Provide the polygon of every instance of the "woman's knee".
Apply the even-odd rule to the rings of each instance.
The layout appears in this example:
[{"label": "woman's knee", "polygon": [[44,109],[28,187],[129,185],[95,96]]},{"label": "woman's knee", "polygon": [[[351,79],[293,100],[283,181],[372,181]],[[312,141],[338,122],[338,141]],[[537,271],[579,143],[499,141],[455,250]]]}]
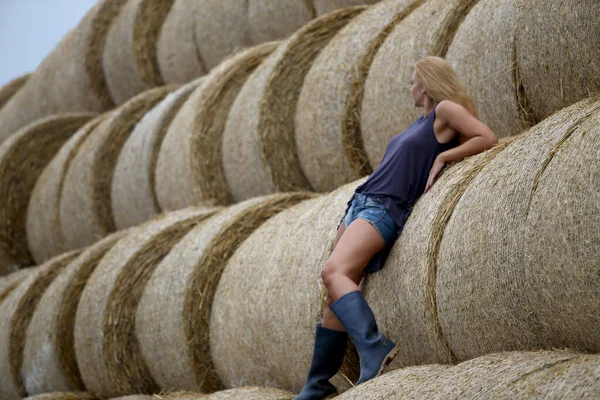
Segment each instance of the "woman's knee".
[{"label": "woman's knee", "polygon": [[323,282],[326,287],[330,287],[330,286],[336,278],[336,276],[340,275],[340,270],[338,266],[329,259],[324,265],[321,272],[321,277]]}]

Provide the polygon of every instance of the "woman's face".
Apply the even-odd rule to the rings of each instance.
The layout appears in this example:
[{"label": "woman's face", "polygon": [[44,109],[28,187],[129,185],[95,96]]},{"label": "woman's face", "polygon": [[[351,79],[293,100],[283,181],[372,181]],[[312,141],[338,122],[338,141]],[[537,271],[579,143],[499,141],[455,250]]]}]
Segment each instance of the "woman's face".
[{"label": "woman's face", "polygon": [[411,93],[413,97],[415,107],[424,107],[425,90],[420,82],[418,82],[416,71],[414,71],[411,77]]}]

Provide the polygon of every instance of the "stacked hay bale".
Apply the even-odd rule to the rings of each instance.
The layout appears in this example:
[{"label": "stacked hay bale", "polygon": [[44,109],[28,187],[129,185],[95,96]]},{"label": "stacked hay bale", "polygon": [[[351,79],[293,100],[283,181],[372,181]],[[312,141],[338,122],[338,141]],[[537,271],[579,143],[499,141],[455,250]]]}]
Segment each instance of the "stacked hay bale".
[{"label": "stacked hay bale", "polygon": [[107,36],[102,59],[102,63],[108,87],[113,99],[117,104],[121,104],[138,94],[144,91],[163,84],[164,82],[160,73],[157,57],[157,43],[161,28],[169,12],[174,0],[129,0],[112,25]]},{"label": "stacked hay bale", "polygon": [[4,276],[0,277],[0,303],[9,295],[11,291],[15,289],[29,274],[36,270],[35,266],[16,271]]},{"label": "stacked hay bale", "polygon": [[36,182],[28,205],[26,226],[27,240],[31,254],[36,263],[40,264],[57,255],[67,251],[63,234],[60,228],[59,213],[60,199],[66,173],[70,164],[82,143],[95,128],[111,114],[106,113],[92,120],[79,129],[60,149],[43,171]]},{"label": "stacked hay bale", "polygon": [[77,252],[70,252],[57,257],[32,271],[0,304],[0,317],[3,322],[0,326],[0,377],[0,397],[4,400],[20,399],[27,396],[21,371],[21,367],[23,360],[23,349],[25,342],[25,335],[34,312],[41,297],[48,286],[62,269],[67,264],[77,256]]},{"label": "stacked hay bale", "polygon": [[167,86],[150,90],[135,97],[122,106],[96,128],[80,146],[67,171],[64,182],[60,201],[59,218],[67,249],[81,248],[92,244],[117,228],[111,210],[111,183],[117,158],[126,140],[144,114],[164,98],[175,87]]},{"label": "stacked hay bale", "polygon": [[189,232],[171,251],[159,265],[144,290],[136,316],[136,333],[142,354],[154,379],[163,390],[183,389],[210,392],[217,390],[221,387],[219,379],[215,372],[210,353],[209,332],[211,310],[214,294],[222,272],[228,260],[244,240],[264,222],[278,213],[313,196],[307,193],[278,194],[246,201],[224,210]]},{"label": "stacked hay bale", "polygon": [[360,107],[363,96],[364,83],[377,50],[394,27],[423,2],[419,0],[387,0],[367,10],[341,30],[321,52],[314,62],[304,81],[298,102],[295,120],[295,141],[301,167],[314,190],[321,192],[330,191],[344,184],[355,180],[372,172],[363,144],[360,129]]},{"label": "stacked hay bale", "polygon": [[155,172],[160,147],[170,125],[180,108],[191,94],[201,83],[202,78],[199,80],[193,81],[170,94],[142,118],[128,138],[119,154],[111,186],[111,207],[117,229],[122,229],[143,223],[161,211],[155,189]]},{"label": "stacked hay bale", "polygon": [[365,9],[361,7],[353,7],[331,13],[317,19],[304,26],[285,42],[262,64],[257,68],[245,84],[234,102],[226,124],[223,142],[223,164],[227,181],[235,202],[256,196],[281,191],[308,190],[310,186],[300,167],[294,144],[294,116],[302,82],[312,63],[320,51],[339,30]]},{"label": "stacked hay bale", "polygon": [[24,400],[101,400],[101,399],[92,394],[85,392],[55,392],[51,393],[47,393],[28,397]]},{"label": "stacked hay bale", "polygon": [[410,79],[413,72],[415,63],[425,56],[430,55],[444,56],[458,27],[477,0],[433,0],[426,2],[400,22],[384,41],[373,61],[365,85],[360,119],[363,142],[371,165],[374,169],[380,162],[391,137],[405,130],[419,115],[421,111],[414,107],[413,100],[409,93]]},{"label": "stacked hay bale", "polygon": [[26,223],[27,208],[36,180],[58,150],[81,126],[92,118],[92,114],[65,114],[47,118],[24,127],[3,143],[0,147],[0,275],[4,275],[16,269],[32,265],[33,261],[27,244]]},{"label": "stacked hay bale", "polygon": [[239,53],[213,70],[202,85],[196,89],[180,110],[172,123],[161,146],[155,171],[157,199],[162,210],[176,210],[202,202],[222,205],[231,204],[232,197],[226,182],[222,164],[221,150],[225,125],[231,106],[245,81],[255,68],[274,50],[276,43],[266,43]]},{"label": "stacked hay bale", "polygon": [[29,78],[30,74],[25,75],[21,76],[10,81],[0,88],[0,110],[21,88],[25,84]]},{"label": "stacked hay bale", "polygon": [[287,400],[293,397],[293,393],[281,389],[266,387],[241,387],[243,388],[238,388],[220,391],[201,398],[203,400],[278,400]]},{"label": "stacked hay bale", "polygon": [[365,5],[373,4],[378,2],[380,0],[312,0],[315,11],[317,16],[325,14],[340,8],[352,6]]},{"label": "stacked hay bale", "polygon": [[[112,108],[114,104],[106,86],[101,60],[107,33],[112,21],[119,12],[126,0],[101,0],[88,12],[76,28],[69,33],[45,59],[20,90],[0,111],[0,143],[24,125],[50,115],[67,112],[86,111],[100,112]],[[65,74],[66,69],[69,73]]]},{"label": "stacked hay bale", "polygon": [[248,0],[247,10],[249,23],[249,33],[251,43],[256,45],[265,42],[285,38],[287,37],[302,27],[315,17],[315,11],[311,1],[296,1],[283,3],[279,0]]},{"label": "stacked hay bale", "polygon": [[85,386],[92,392],[106,397],[136,393],[152,393],[158,390],[139,351],[139,344],[135,336],[135,313],[144,287],[158,263],[187,232],[215,212],[215,209],[190,208],[164,215],[137,228],[114,246],[104,257],[89,279],[81,296],[76,316],[75,331],[75,347],[77,362]]}]

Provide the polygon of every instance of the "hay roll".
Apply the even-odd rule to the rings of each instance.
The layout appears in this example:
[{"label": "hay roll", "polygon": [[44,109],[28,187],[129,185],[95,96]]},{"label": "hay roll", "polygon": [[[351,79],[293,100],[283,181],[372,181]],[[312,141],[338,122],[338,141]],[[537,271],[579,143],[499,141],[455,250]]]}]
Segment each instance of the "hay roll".
[{"label": "hay roll", "polygon": [[600,337],[596,328],[600,325],[597,305],[600,301],[600,278],[596,270],[600,262],[600,240],[598,234],[598,189],[600,182],[597,166],[599,143],[600,97],[578,103],[561,111],[533,128],[489,163],[463,194],[445,228],[437,260],[436,301],[441,328],[449,346],[460,361],[495,351],[569,347],[596,352],[600,351]]},{"label": "hay roll", "polygon": [[249,31],[251,43],[256,45],[264,42],[286,38],[305,25],[315,17],[315,11],[311,0],[292,1],[284,3],[279,0],[248,0],[248,9]]},{"label": "hay roll", "polygon": [[434,0],[426,2],[401,21],[386,39],[379,50],[371,66],[365,85],[361,113],[361,126],[363,142],[371,165],[375,169],[382,159],[389,141],[394,135],[403,131],[421,114],[421,110],[414,107],[413,99],[409,92],[410,86],[409,82],[416,63],[425,56],[430,55],[444,56],[458,27],[477,0]]},{"label": "hay roll", "polygon": [[91,393],[83,392],[54,392],[50,393],[40,394],[26,398],[25,400],[102,400]]},{"label": "hay roll", "polygon": [[0,146],[0,212],[0,259],[7,260],[2,265],[1,276],[15,269],[32,265],[33,261],[28,247],[26,229],[27,207],[36,181],[46,166],[62,145],[84,124],[92,118],[92,114],[65,114],[47,118],[27,126],[17,132]]},{"label": "hay roll", "polygon": [[304,78],[314,60],[322,48],[327,45],[334,35],[357,15],[363,11],[364,7],[354,7],[335,12],[315,20],[304,26],[285,42],[257,68],[242,88],[233,105],[225,127],[223,145],[223,164],[227,181],[235,202],[260,195],[281,191],[310,190],[310,185],[300,167],[294,143],[294,119],[297,103]]},{"label": "hay roll", "polygon": [[107,118],[109,114],[105,113],[87,123],[82,127],[65,142],[45,168],[37,180],[32,192],[27,211],[26,229],[28,245],[32,256],[36,263],[40,264],[57,255],[67,251],[59,220],[59,207],[62,188],[67,170],[80,145],[99,124]]},{"label": "hay roll", "polygon": [[29,394],[43,393],[57,391],[76,391],[85,389],[76,361],[74,343],[74,335],[75,315],[81,294],[90,276],[102,258],[127,232],[121,231],[109,236],[83,251],[79,256],[66,266],[45,292],[32,318],[25,340],[23,363],[21,371],[26,389]]},{"label": "hay roll", "polygon": [[276,43],[266,43],[239,53],[213,70],[206,80],[189,98],[179,112],[171,125],[160,149],[155,173],[157,198],[163,210],[175,210],[203,202],[224,205],[232,203],[232,197],[226,182],[222,164],[221,151],[224,128],[231,106],[245,81],[260,62],[274,50]]},{"label": "hay roll", "polygon": [[111,206],[117,229],[122,229],[141,224],[160,212],[161,209],[155,191],[154,174],[161,144],[173,119],[180,108],[200,82],[194,81],[182,87],[165,98],[142,118],[128,138],[119,154],[111,187]]},{"label": "hay roll", "polygon": [[137,228],[131,232],[107,253],[92,274],[81,296],[76,317],[75,330],[75,343],[76,357],[85,386],[94,393],[107,397],[132,393],[151,393],[158,390],[139,352],[139,345],[135,335],[135,312],[145,285],[154,269],[180,238],[201,221],[216,211],[212,209],[194,208],[182,210],[159,217]]},{"label": "hay roll", "polygon": [[29,274],[36,270],[36,267],[31,267],[12,272],[7,275],[0,277],[0,303],[9,295],[11,291],[15,289]]},{"label": "hay roll", "polygon": [[161,75],[166,83],[172,83],[183,84],[203,75],[208,72],[199,55],[195,37],[195,19],[200,12],[201,1],[175,0],[162,26],[158,40],[156,53]]},{"label": "hay roll", "polygon": [[108,30],[113,19],[118,13],[126,0],[101,0],[87,13],[77,27],[68,33],[52,52],[48,55],[22,88],[0,111],[0,143],[20,128],[36,120],[55,114],[71,112],[100,112],[113,108],[114,104],[106,87],[106,83],[102,69],[102,53]]},{"label": "hay roll", "polygon": [[93,133],[82,143],[66,174],[60,199],[59,218],[67,249],[79,248],[90,245],[116,229],[114,218],[111,211],[111,183],[119,153],[135,126],[147,111],[151,109],[174,89],[171,85],[150,90],[135,97],[122,106],[96,128]]},{"label": "hay roll", "polygon": [[216,392],[201,398],[204,400],[287,400],[293,397],[294,394],[284,390],[270,387],[242,387]]},{"label": "hay roll", "polygon": [[[211,354],[218,374],[226,388],[247,385],[268,385],[298,392],[303,387],[310,364],[314,339],[315,324],[322,315],[325,304],[325,289],[320,278],[320,271],[331,252],[337,224],[356,185],[352,183],[325,197],[306,201],[271,218],[245,240],[229,261],[222,275],[214,297],[211,319],[210,334]],[[357,378],[357,359],[348,357],[341,372],[352,380]],[[340,391],[348,386],[347,381],[339,375],[333,380]]]},{"label": "hay roll", "polygon": [[373,4],[378,2],[380,0],[313,0],[314,7],[317,17],[335,10],[339,8],[362,5],[368,5]]},{"label": "hay roll", "polygon": [[600,57],[600,48],[597,41],[600,36],[600,8],[596,0],[585,0],[574,2],[547,2],[537,0],[533,1],[519,1],[516,46],[517,55],[516,59],[524,96],[530,106],[534,121],[540,121],[556,111],[588,96],[592,93],[600,91],[600,67],[597,61]]},{"label": "hay roll", "polygon": [[4,300],[0,305],[0,318],[3,322],[0,326],[0,377],[0,397],[4,400],[20,399],[27,396],[22,377],[20,373],[23,360],[23,348],[25,344],[25,335],[34,312],[41,297],[46,289],[64,266],[77,256],[77,252],[70,252],[62,255],[51,260],[31,272]]},{"label": "hay roll", "polygon": [[228,260],[241,243],[264,222],[276,214],[310,197],[308,193],[270,195],[265,198],[256,198],[233,206],[222,211],[191,231],[174,247],[157,268],[145,289],[136,315],[136,332],[144,358],[155,380],[163,390],[183,389],[210,392],[220,389],[220,383],[211,359],[209,338],[210,316],[213,297],[222,272]]},{"label": "hay roll", "polygon": [[0,111],[4,105],[21,89],[30,77],[30,73],[25,75],[21,76],[12,80],[4,85],[5,86],[0,87]]},{"label": "hay roll", "polygon": [[372,172],[362,141],[359,122],[356,117],[360,112],[362,93],[371,62],[378,48],[392,28],[422,2],[421,1],[405,0],[390,0],[373,7],[363,13],[341,30],[321,52],[313,64],[304,81],[298,102],[295,120],[295,140],[300,164],[312,187],[319,192],[331,191],[344,184],[358,179]]}]

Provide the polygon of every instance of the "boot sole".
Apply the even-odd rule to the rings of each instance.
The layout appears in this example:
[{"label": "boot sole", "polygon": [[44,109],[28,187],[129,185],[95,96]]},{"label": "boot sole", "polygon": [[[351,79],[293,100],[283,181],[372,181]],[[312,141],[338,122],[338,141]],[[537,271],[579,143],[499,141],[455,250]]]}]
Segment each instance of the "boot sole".
[{"label": "boot sole", "polygon": [[385,368],[391,363],[398,353],[399,351],[399,347],[397,344],[388,354],[385,359],[380,368],[377,374],[374,378],[378,377],[383,374]]}]

